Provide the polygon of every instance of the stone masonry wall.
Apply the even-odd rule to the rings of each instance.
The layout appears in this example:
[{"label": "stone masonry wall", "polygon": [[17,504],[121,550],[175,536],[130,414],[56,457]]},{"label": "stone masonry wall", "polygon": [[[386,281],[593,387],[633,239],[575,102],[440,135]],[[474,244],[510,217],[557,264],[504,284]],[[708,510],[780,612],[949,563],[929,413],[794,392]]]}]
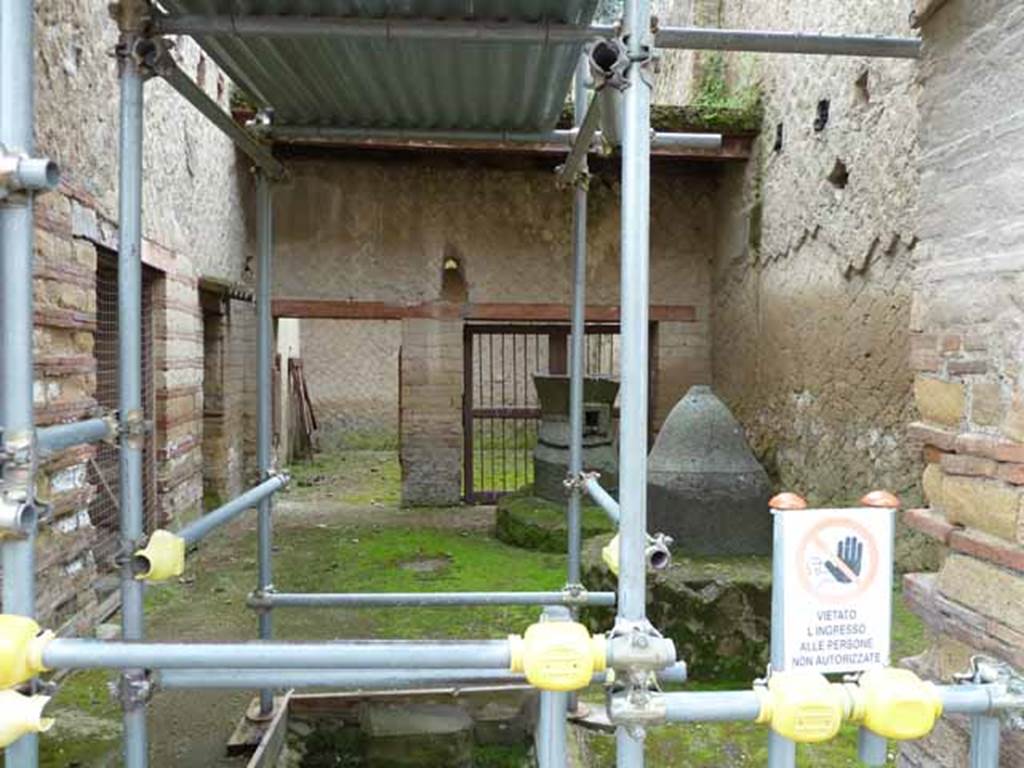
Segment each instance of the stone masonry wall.
[{"label": "stone masonry wall", "polygon": [[[63,0],[36,5],[36,138],[38,151],[58,160],[64,174],[59,189],[36,198],[35,417],[40,425],[78,420],[96,413],[97,360],[95,354],[97,249],[112,251],[117,247],[118,84],[112,51],[118,34],[101,0]],[[164,524],[199,512],[202,498],[202,402],[203,346],[198,290],[200,276],[233,282],[245,279],[248,176],[231,143],[158,79],[146,83],[143,262],[156,270],[152,290],[154,400],[151,414],[155,431],[157,508],[154,523]],[[83,629],[116,606],[117,596],[101,585],[111,565],[105,556],[98,561],[93,548],[99,534],[89,516],[90,501],[100,490],[89,465],[96,449],[82,446],[48,458],[40,467],[40,494],[53,503],[54,521],[40,532],[38,561],[41,620]],[[227,109],[227,82],[188,39],[180,39],[176,54],[182,67]],[[251,305],[242,304],[240,315],[251,313]]]},{"label": "stone masonry wall", "polygon": [[[274,295],[280,299],[347,300],[403,306],[433,305],[452,299],[443,290],[443,263],[456,258],[465,284],[457,305],[569,304],[571,269],[571,197],[554,186],[550,163],[493,162],[407,156],[292,163],[294,180],[277,194],[278,265],[275,270]],[[659,323],[655,348],[658,382],[655,398],[654,428],[692,384],[707,383],[710,375],[709,313],[710,263],[714,238],[714,169],[709,166],[675,167],[657,164],[652,181],[652,305],[695,308],[695,319]],[[405,501],[433,504],[460,497],[462,354],[461,319],[454,322],[402,323],[401,417],[402,459],[405,472],[429,478],[429,487],[416,485],[407,473]],[[619,299],[619,181],[612,167],[592,179],[589,216],[588,305],[617,306]],[[419,486],[427,489],[422,499],[409,494]],[[413,436],[422,436],[422,447],[412,447]],[[428,389],[418,393],[420,379]]]},{"label": "stone masonry wall", "polygon": [[301,321],[301,336],[303,367],[318,426],[319,447],[324,450],[344,444],[383,446],[395,445],[397,441],[399,392],[398,361],[402,338],[401,321],[376,321],[307,319]]},{"label": "stone masonry wall", "polygon": [[[718,240],[713,270],[712,357],[713,385],[747,429],[753,446],[780,487],[804,493],[813,504],[850,504],[872,487],[886,487],[911,500],[917,498],[918,459],[906,441],[905,426],[911,419],[911,373],[908,367],[910,278],[917,238],[915,221],[917,136],[915,63],[866,58],[730,54],[725,59],[727,79],[736,86],[759,82],[764,95],[764,125],[749,165],[724,168],[719,188]],[[852,3],[814,0],[722,0],[717,17],[723,27],[905,35],[911,33],[903,2]],[[819,116],[819,104],[828,101],[828,121]]]},{"label": "stone masonry wall", "polygon": [[[1024,5],[993,0],[916,3],[926,47],[922,64],[920,241],[913,279],[912,343],[917,422],[910,427],[927,461],[922,480],[930,509],[910,511],[907,520],[945,544],[949,553],[938,573],[906,576],[904,594],[932,631],[932,648],[913,663],[928,676],[945,681],[966,669],[971,654],[985,653],[1024,668],[1024,434],[1024,312],[1019,301],[1024,284],[1024,234],[1020,221],[1022,197],[1020,163],[1024,153],[1024,113],[1019,96],[1024,70]],[[901,765],[942,768],[967,764],[967,723],[952,718],[925,741],[904,746]],[[1003,731],[1002,766],[1024,765],[1024,738]]]}]

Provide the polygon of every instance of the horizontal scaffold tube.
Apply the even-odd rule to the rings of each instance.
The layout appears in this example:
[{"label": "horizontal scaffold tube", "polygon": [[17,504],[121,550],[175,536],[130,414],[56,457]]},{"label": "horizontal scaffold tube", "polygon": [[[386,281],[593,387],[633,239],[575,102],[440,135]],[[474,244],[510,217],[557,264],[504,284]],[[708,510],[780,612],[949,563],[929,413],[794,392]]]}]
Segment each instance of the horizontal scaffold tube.
[{"label": "horizontal scaffold tube", "polygon": [[[453,142],[491,141],[496,142],[532,144],[560,144],[568,147],[574,144],[579,132],[575,129],[563,129],[547,132],[523,133],[500,131],[447,131],[305,126],[301,125],[278,125],[270,127],[269,134],[275,140],[342,140],[375,139]],[[716,150],[722,147],[722,135],[715,133],[656,133],[652,141],[653,148],[664,147]],[[596,140],[594,150],[601,144],[601,132],[591,134]]]},{"label": "horizontal scaffold tube", "polygon": [[[353,670],[321,669],[267,669],[263,670],[233,669],[214,670],[202,669],[173,669],[159,672],[158,684],[163,688],[228,689],[291,688],[373,689],[382,690],[431,686],[464,687],[471,685],[528,685],[525,676],[500,669],[457,669],[445,670],[401,669],[379,670],[375,669]],[[660,683],[683,683],[686,679],[686,666],[681,663],[656,673]],[[606,681],[606,673],[598,673],[593,678],[593,683],[600,685]]]},{"label": "horizontal scaffold tube", "polygon": [[[303,36],[365,38],[371,39],[518,43],[570,43],[617,36],[616,27],[609,25],[579,26],[555,23],[490,22],[361,18],[318,16],[204,15],[159,16],[154,22],[155,31],[166,34],[257,36],[262,37],[290,37]],[[695,27],[661,27],[655,32],[656,47],[698,50],[720,50],[780,53],[918,58],[922,42],[915,38],[857,35],[829,35],[749,30],[714,29]]]},{"label": "horizontal scaffold tube", "polygon": [[279,474],[271,477],[220,507],[204,515],[180,530],[177,535],[188,545],[195,544],[214,530],[238,516],[246,510],[254,507],[263,499],[284,488],[289,483],[289,475]]},{"label": "horizontal scaffold tube", "polygon": [[37,429],[37,444],[40,451],[44,453],[54,453],[74,446],[98,442],[113,437],[117,431],[116,421],[112,418],[94,418],[72,423],[49,426]]},{"label": "horizontal scaffold tube", "polygon": [[553,591],[549,592],[480,592],[446,593],[293,593],[268,592],[262,595],[253,595],[249,601],[251,606],[259,608],[296,607],[327,608],[332,607],[389,607],[475,606],[558,605],[615,606],[615,592],[589,592]]},{"label": "horizontal scaffold tube", "polygon": [[[747,691],[681,692],[664,694],[666,717],[669,722],[700,722],[755,721],[761,713],[762,697],[754,690]],[[945,714],[965,714],[969,715],[992,714],[1000,708],[990,687],[972,684],[968,685],[937,686],[936,690]],[[850,702],[846,702],[847,708],[846,717],[850,716]]]},{"label": "horizontal scaffold tube", "polygon": [[511,660],[509,640],[475,641],[435,641],[357,640],[316,643],[279,643],[258,641],[243,643],[139,643],[57,638],[47,644],[42,653],[42,664],[47,669],[143,668],[148,669],[317,669],[324,668],[347,669],[386,669],[407,668],[430,669],[509,669]]}]

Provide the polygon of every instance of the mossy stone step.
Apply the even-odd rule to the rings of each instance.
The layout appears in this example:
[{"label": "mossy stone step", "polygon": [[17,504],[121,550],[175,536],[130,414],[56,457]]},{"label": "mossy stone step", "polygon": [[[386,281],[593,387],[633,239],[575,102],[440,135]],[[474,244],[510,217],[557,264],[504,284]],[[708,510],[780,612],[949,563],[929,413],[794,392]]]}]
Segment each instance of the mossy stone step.
[{"label": "mossy stone step", "polygon": [[[544,552],[565,553],[567,546],[566,508],[564,504],[560,504],[534,496],[527,492],[518,492],[501,497],[497,505],[495,535],[498,540],[513,546]],[[582,510],[582,534],[584,539],[614,531],[613,525],[604,512],[596,506],[585,504]]]}]

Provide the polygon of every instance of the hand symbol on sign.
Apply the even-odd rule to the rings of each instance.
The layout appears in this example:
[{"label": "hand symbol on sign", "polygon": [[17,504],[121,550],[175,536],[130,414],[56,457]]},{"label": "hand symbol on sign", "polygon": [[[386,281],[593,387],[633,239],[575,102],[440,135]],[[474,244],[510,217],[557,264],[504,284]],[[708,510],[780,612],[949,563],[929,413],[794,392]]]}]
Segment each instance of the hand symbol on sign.
[{"label": "hand symbol on sign", "polygon": [[838,541],[836,557],[838,564],[831,560],[826,563],[826,568],[837,582],[845,584],[851,583],[855,577],[860,575],[863,561],[863,544],[856,536],[849,536]]}]

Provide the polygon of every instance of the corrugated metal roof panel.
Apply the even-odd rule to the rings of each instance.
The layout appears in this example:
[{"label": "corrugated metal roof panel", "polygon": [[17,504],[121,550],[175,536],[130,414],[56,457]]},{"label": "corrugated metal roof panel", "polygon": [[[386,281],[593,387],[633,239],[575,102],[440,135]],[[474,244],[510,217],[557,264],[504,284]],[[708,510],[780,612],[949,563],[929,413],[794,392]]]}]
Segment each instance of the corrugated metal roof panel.
[{"label": "corrugated metal roof panel", "polygon": [[[533,132],[553,129],[564,104],[581,47],[580,43],[494,43],[325,37],[246,37],[220,34],[197,37],[200,44],[234,81],[275,112],[276,124],[381,128]],[[560,23],[589,26],[597,0],[309,0],[297,3],[286,0],[166,0],[170,12],[206,15],[263,16],[291,15],[374,18],[409,18]]]}]

